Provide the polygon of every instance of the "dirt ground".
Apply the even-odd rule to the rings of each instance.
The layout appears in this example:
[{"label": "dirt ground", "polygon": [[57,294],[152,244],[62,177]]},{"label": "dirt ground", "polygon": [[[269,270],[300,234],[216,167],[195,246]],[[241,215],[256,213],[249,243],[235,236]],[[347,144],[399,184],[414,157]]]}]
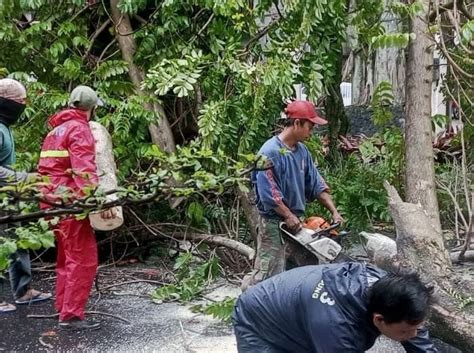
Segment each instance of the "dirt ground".
[{"label": "dirt ground", "polygon": [[[27,318],[27,314],[46,315],[54,314],[53,302],[49,301],[45,303],[27,306],[19,306],[16,312],[0,315],[0,351],[11,352],[86,352],[92,351],[109,352],[121,352],[206,353],[236,353],[237,349],[231,326],[206,315],[193,313],[189,307],[194,304],[182,305],[174,302],[170,303],[156,304],[150,300],[149,293],[155,288],[153,284],[138,282],[110,287],[110,286],[136,279],[140,276],[147,278],[156,274],[155,270],[139,269],[130,267],[103,270],[99,282],[101,288],[109,287],[99,293],[94,289],[87,309],[117,316],[93,315],[103,324],[100,330],[83,333],[60,331],[57,326],[57,318]],[[219,280],[205,296],[206,300],[219,300],[229,296],[234,297],[240,294],[239,288]],[[397,343],[386,339],[380,339],[369,353],[396,353],[404,351]],[[35,282],[36,288],[50,291],[54,290],[54,272],[38,275]]]}]

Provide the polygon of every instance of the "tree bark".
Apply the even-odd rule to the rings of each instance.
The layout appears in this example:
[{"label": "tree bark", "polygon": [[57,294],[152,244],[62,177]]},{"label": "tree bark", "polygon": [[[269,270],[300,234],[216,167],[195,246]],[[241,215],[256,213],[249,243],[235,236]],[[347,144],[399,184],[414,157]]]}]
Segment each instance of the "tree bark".
[{"label": "tree bark", "polygon": [[[118,6],[119,0],[111,0],[110,2],[112,19],[114,24],[115,35],[121,51],[123,60],[127,62],[129,69],[129,76],[135,87],[137,94],[146,96],[151,94],[141,88],[141,84],[145,76],[145,74],[141,68],[134,63],[134,55],[136,51],[136,44],[132,34],[133,30],[129,16],[120,12]],[[146,109],[153,112],[159,117],[156,124],[149,124],[149,130],[153,143],[160,147],[163,151],[170,152],[174,152],[176,148],[174,137],[168,120],[161,104],[156,103],[154,104],[145,104]]]},{"label": "tree bark", "polygon": [[204,242],[216,246],[222,246],[236,251],[250,260],[254,258],[255,254],[255,250],[245,244],[232,239],[221,236],[216,235],[198,234],[191,234],[174,234],[173,237],[178,239],[191,241],[194,242]]},{"label": "tree bark", "polygon": [[150,239],[156,239],[156,237],[169,240],[182,240],[194,243],[201,243],[203,242],[215,246],[221,246],[235,251],[252,261],[255,255],[255,250],[249,246],[238,241],[219,235],[184,232],[173,232],[172,235],[167,236],[163,230],[157,231],[158,227],[148,225],[144,224],[144,228],[150,232],[148,233],[142,233],[139,239],[141,242]]},{"label": "tree bark", "polygon": [[349,122],[345,112],[342,95],[340,88],[342,76],[342,72],[343,58],[341,53],[336,63],[334,82],[328,85],[329,94],[325,101],[325,108],[326,118],[329,124],[330,152],[332,155],[337,150],[337,146],[339,135],[345,135],[349,129]]},{"label": "tree bark", "polygon": [[[144,71],[134,63],[134,55],[136,51],[136,44],[132,35],[133,29],[128,14],[122,14],[118,8],[118,4],[119,0],[111,0],[111,12],[113,21],[115,28],[115,35],[121,51],[123,59],[126,61],[129,67],[129,76],[135,87],[137,94],[144,96],[151,95],[150,92],[147,92],[140,87],[145,75]],[[148,128],[152,141],[155,145],[160,147],[163,151],[171,153],[176,151],[176,145],[169,121],[161,104],[157,103],[148,103],[144,105],[146,109],[155,113],[158,117],[156,124],[150,124]],[[172,209],[176,208],[185,199],[182,197],[173,197],[168,200]],[[177,181],[172,181],[171,184],[177,184]]]},{"label": "tree bark", "polygon": [[[361,105],[370,104],[374,90],[381,81],[386,81],[391,83],[393,89],[394,103],[402,105],[405,101],[405,67],[406,65],[404,49],[398,48],[379,48],[371,52],[364,50],[360,50],[354,54],[352,73],[352,103],[356,105]],[[382,25],[385,29],[385,33],[397,33],[402,30],[400,22],[400,18],[390,11],[388,9],[392,1],[384,0],[385,11],[381,17]],[[352,35],[349,41],[351,48],[358,48],[358,39],[352,34],[353,30],[349,27],[349,35]],[[351,0],[351,10],[356,8],[355,0]]]},{"label": "tree bark", "polygon": [[[405,99],[405,60],[404,49],[393,47],[389,48],[381,48],[376,50],[374,64],[374,88],[382,81],[391,82],[394,99],[394,103],[400,105],[404,103]],[[400,32],[401,28],[400,23],[400,18],[396,15],[387,9],[390,5],[387,0],[385,2],[385,11],[381,18],[382,24],[387,34]]]},{"label": "tree bark", "polygon": [[411,40],[408,49],[408,53],[406,73],[407,80],[406,91],[406,104],[405,113],[406,123],[405,127],[406,189],[407,201],[411,203],[420,203],[431,219],[431,224],[438,233],[441,229],[435,183],[434,162],[432,144],[431,118],[432,64],[433,60],[432,43],[428,35],[428,14],[429,0],[424,0],[424,12],[411,19],[411,30],[416,36],[416,40]]},{"label": "tree bark", "polygon": [[237,194],[241,203],[243,211],[249,225],[251,235],[254,242],[256,249],[257,239],[257,227],[259,215],[257,208],[253,200],[255,199],[253,190],[246,192],[242,191],[237,187]]},{"label": "tree bark", "polygon": [[385,187],[388,191],[390,212],[397,230],[397,254],[391,265],[397,268],[404,268],[410,270],[416,270],[425,283],[428,283],[434,287],[437,301],[433,308],[429,324],[432,335],[457,348],[467,352],[474,347],[474,315],[459,310],[460,299],[466,296],[457,294],[465,292],[469,294],[473,292],[473,284],[458,279],[454,288],[454,278],[449,255],[444,247],[441,232],[436,229],[432,221],[420,204],[403,202],[394,188],[387,183]]},{"label": "tree bark", "polygon": [[472,239],[474,235],[474,192],[471,192],[471,206],[470,210],[471,212],[470,216],[469,227],[466,234],[465,240],[465,244],[459,255],[459,261],[463,261],[468,258],[468,254],[466,253],[470,247]]}]

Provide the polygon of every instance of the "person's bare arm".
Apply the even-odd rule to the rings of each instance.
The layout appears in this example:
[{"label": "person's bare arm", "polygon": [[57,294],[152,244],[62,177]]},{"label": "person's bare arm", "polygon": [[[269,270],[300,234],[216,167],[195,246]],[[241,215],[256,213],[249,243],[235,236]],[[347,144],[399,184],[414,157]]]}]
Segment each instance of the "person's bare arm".
[{"label": "person's bare arm", "polygon": [[296,232],[300,230],[302,226],[300,221],[297,216],[293,214],[289,208],[283,203],[280,203],[278,207],[274,208],[275,211],[279,216],[283,218],[286,225],[291,231]]},{"label": "person's bare arm", "polygon": [[17,172],[11,169],[0,166],[0,183],[5,183],[8,181],[13,181],[17,182],[20,181],[24,181],[28,178],[28,173],[22,172]]},{"label": "person's bare arm", "polygon": [[331,212],[333,222],[337,223],[341,223],[344,221],[343,217],[339,214],[330,194],[326,191],[322,191],[318,196],[318,199],[321,204],[327,209]]}]

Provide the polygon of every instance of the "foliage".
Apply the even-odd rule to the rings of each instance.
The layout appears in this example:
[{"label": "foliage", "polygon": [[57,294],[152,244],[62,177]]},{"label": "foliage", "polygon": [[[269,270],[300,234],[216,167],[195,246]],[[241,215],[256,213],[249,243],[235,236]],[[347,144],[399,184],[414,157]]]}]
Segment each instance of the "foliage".
[{"label": "foliage", "polygon": [[[57,219],[53,218],[49,220],[41,218],[38,221],[19,225],[14,223],[10,224],[2,225],[2,236],[0,236],[0,276],[8,266],[9,260],[9,256],[18,249],[30,249],[37,250],[41,248],[47,248],[54,247],[54,235],[49,226],[56,224]],[[37,210],[38,204],[30,202],[11,196],[13,194],[17,195],[21,194],[25,196],[33,195],[37,193],[37,188],[41,183],[34,180],[12,184],[4,181],[4,185],[0,187],[0,206],[2,210],[2,217],[10,214],[29,213]]]},{"label": "foliage", "polygon": [[217,257],[211,256],[207,261],[201,262],[196,264],[196,260],[190,252],[180,254],[174,265],[174,269],[176,272],[176,283],[165,285],[155,290],[151,295],[153,301],[160,303],[165,300],[174,300],[178,299],[182,301],[187,302],[193,299],[201,293],[206,285],[212,282],[220,273],[220,269]]},{"label": "foliage", "polygon": [[4,234],[8,234],[8,237],[0,236],[0,278],[3,272],[8,268],[10,255],[11,255],[18,249],[27,249],[38,250],[41,248],[47,248],[54,247],[54,235],[50,228],[50,223],[54,224],[57,220],[47,221],[42,219],[37,222],[22,226],[14,227],[4,230]]},{"label": "foliage", "polygon": [[[456,208],[456,203],[459,210],[463,210],[462,215],[467,222],[469,221],[468,206],[469,199],[467,199],[464,186],[463,173],[461,164],[457,159],[447,160],[445,162],[436,164],[436,181],[438,186],[437,193],[439,205],[441,222],[446,228],[453,229],[459,228],[459,224],[463,228],[463,223],[460,214],[452,211]],[[469,168],[474,168],[471,164]],[[458,223],[457,227],[454,225]]]},{"label": "foliage", "polygon": [[9,264],[9,259],[10,255],[14,253],[17,249],[17,246],[15,241],[11,239],[3,237],[0,237],[0,278],[1,278],[4,271],[8,268]]},{"label": "foliage", "polygon": [[436,132],[436,129],[442,129],[445,127],[446,127],[450,120],[448,116],[446,115],[440,114],[436,114],[431,117],[432,129],[433,132]]},{"label": "foliage", "polygon": [[194,90],[193,86],[201,76],[202,69],[201,69],[200,65],[204,64],[204,59],[202,55],[202,51],[198,51],[192,50],[190,55],[187,55],[183,58],[171,60],[164,59],[154,67],[150,69],[145,82],[145,87],[154,88],[157,95],[161,96],[167,94],[170,89],[179,97],[187,96]]},{"label": "foliage", "polygon": [[[312,100],[324,100],[331,85],[338,85],[338,66],[349,23],[353,26],[365,51],[369,46],[404,45],[408,38],[405,32],[387,35],[380,21],[384,8],[381,0],[358,0],[349,12],[347,0],[222,1],[194,0],[139,1],[121,0],[118,8],[125,14],[133,15],[133,61],[144,74],[141,95],[136,91],[129,77],[129,66],[122,56],[115,37],[116,24],[110,21],[110,2],[101,2],[85,7],[83,1],[11,0],[0,2],[0,74],[18,78],[27,85],[30,101],[24,117],[15,130],[19,169],[34,170],[39,156],[40,144],[48,130],[47,117],[67,105],[67,93],[77,84],[87,84],[96,89],[107,105],[97,110],[97,119],[111,132],[120,181],[119,196],[134,201],[148,197],[157,202],[172,196],[185,196],[182,213],[166,209],[174,218],[212,232],[229,213],[225,203],[215,204],[216,199],[231,198],[234,186],[246,189],[245,168],[256,163],[253,154],[271,134],[286,99],[294,96],[294,84],[302,83]],[[398,178],[396,145],[401,139],[398,134],[382,136],[383,146],[375,139],[364,145],[362,159],[351,157],[335,166],[326,166],[320,151],[317,158],[339,204],[352,226],[362,227],[369,222],[386,219],[386,203],[381,184],[384,178],[391,180]],[[174,154],[167,154],[151,143],[148,128],[149,124],[158,122],[167,118],[180,145]],[[164,287],[158,297],[169,298],[174,293],[187,300],[198,292],[203,280],[197,274],[185,281]],[[379,87],[373,104],[383,110],[389,102],[388,88]],[[416,1],[409,5],[393,4],[393,10],[408,16],[416,13]],[[159,116],[147,108],[160,103],[166,116]],[[88,202],[99,206],[104,202],[99,195],[90,195]],[[313,153],[322,145],[313,141]],[[155,210],[153,217],[167,217]],[[161,204],[151,208],[161,210],[166,208]],[[34,210],[23,207],[22,212]]]},{"label": "foliage", "polygon": [[41,248],[47,248],[54,247],[54,239],[55,239],[53,231],[50,228],[50,224],[56,224],[56,220],[51,222],[41,219],[35,223],[31,223],[25,227],[16,227],[15,232],[17,239],[16,243],[18,248],[25,249],[39,250]]},{"label": "foliage", "polygon": [[[353,5],[356,11],[351,11],[350,17],[351,33],[349,37],[351,49],[360,53],[366,59],[373,55],[378,48],[403,48],[407,47],[410,41],[416,40],[414,33],[410,33],[407,25],[409,18],[415,16],[423,10],[423,3],[420,1],[410,1],[409,3],[397,1],[356,0]],[[398,22],[396,30],[392,29],[387,33],[386,22],[390,22],[395,19]]]},{"label": "foliage", "polygon": [[235,298],[227,297],[220,301],[209,303],[203,305],[203,304],[196,305],[191,308],[192,311],[198,313],[203,313],[208,315],[212,315],[213,317],[226,322],[230,322],[233,310],[236,300]]},{"label": "foliage", "polygon": [[463,310],[465,307],[474,303],[474,297],[471,296],[467,297],[462,296],[462,295],[452,288],[447,286],[446,290],[449,294],[450,295],[458,301],[458,302],[457,306],[459,310]]},{"label": "foliage", "polygon": [[372,102],[373,114],[372,119],[376,125],[381,126],[387,125],[391,121],[392,117],[392,113],[389,109],[393,104],[394,98],[391,83],[386,81],[381,81],[374,91]]},{"label": "foliage", "polygon": [[404,48],[408,46],[410,40],[415,40],[416,36],[412,33],[387,33],[389,34],[384,34],[372,37],[371,44],[373,49],[380,48],[395,47]]},{"label": "foliage", "polygon": [[[283,101],[294,94],[294,84],[303,82],[311,98],[325,97],[327,86],[333,84],[336,76],[334,61],[338,60],[347,25],[345,1],[309,0],[283,1],[269,23],[262,23],[261,16],[274,12],[274,1],[249,2],[241,1],[164,1],[158,10],[151,1],[120,1],[119,10],[126,14],[140,14],[147,22],[138,27],[133,34],[137,46],[133,61],[146,73],[142,86],[156,94],[136,97],[128,76],[128,66],[122,59],[113,38],[114,23],[101,27],[112,11],[105,2],[84,8],[82,1],[66,1],[55,5],[53,14],[49,1],[11,1],[0,4],[1,69],[27,83],[31,102],[26,115],[29,123],[20,125],[16,132],[20,167],[34,167],[38,157],[39,144],[46,132],[46,117],[66,105],[68,91],[77,84],[88,84],[98,90],[106,105],[98,111],[99,120],[110,130],[114,143],[120,178],[124,178],[149,166],[141,160],[150,145],[147,125],[161,118],[146,110],[146,105],[159,99],[165,108],[168,120],[176,123],[175,132],[190,126],[197,134],[183,136],[185,144],[195,138],[204,148],[213,149],[218,148],[231,157],[255,151],[268,136],[279,115]],[[25,19],[24,13],[32,9],[33,19]],[[366,3],[358,11],[364,11]]]},{"label": "foliage", "polygon": [[391,5],[391,10],[395,13],[402,17],[412,16],[412,17],[418,14],[422,11],[423,11],[423,3],[419,1],[414,1],[407,4],[400,2],[394,1]]},{"label": "foliage", "polygon": [[[316,151],[312,150],[317,144],[308,144],[308,147],[316,160],[320,161],[319,169],[331,189],[332,196],[340,211],[347,221],[346,226],[354,231],[365,230],[372,227],[374,223],[390,221],[388,210],[387,197],[382,183],[386,180],[401,188],[401,177],[403,173],[403,139],[400,131],[395,128],[387,128],[383,134],[366,139],[360,147],[360,157],[353,154],[338,159],[335,163],[329,164],[317,157],[320,153],[318,146]],[[306,216],[319,215],[330,216],[322,206],[315,202],[306,209]]]},{"label": "foliage", "polygon": [[474,20],[469,20],[471,21],[468,21],[463,25],[461,29],[462,39],[465,45],[470,45],[471,41],[474,40]]},{"label": "foliage", "polygon": [[[154,145],[144,153],[146,159],[151,166],[149,173],[140,173],[135,175],[133,180],[126,182],[116,189],[117,200],[109,201],[103,190],[89,187],[83,189],[84,197],[74,196],[71,202],[72,193],[65,189],[59,190],[58,198],[54,202],[55,209],[82,218],[86,217],[92,210],[104,208],[107,202],[117,204],[137,204],[156,201],[175,196],[184,196],[196,202],[189,204],[187,213],[191,220],[198,223],[205,220],[209,230],[213,218],[222,216],[219,207],[212,207],[208,206],[204,209],[198,201],[204,193],[207,194],[206,201],[221,197],[226,192],[245,183],[247,170],[243,169],[249,166],[245,163],[232,161],[221,153],[217,155],[209,150],[200,149],[195,143],[188,146],[179,147],[177,154],[165,154]],[[31,216],[33,211],[37,212],[37,203],[42,201],[42,194],[37,190],[48,183],[46,179],[31,183],[18,183],[0,188],[0,194],[2,198],[2,208],[9,217],[26,217]],[[17,229],[17,242],[19,247],[36,249],[42,246],[51,246],[54,238],[47,222],[40,220],[27,229]],[[256,162],[256,157],[248,154],[244,159]],[[200,285],[200,281],[188,284],[190,288]],[[218,173],[211,172],[216,169]]]}]

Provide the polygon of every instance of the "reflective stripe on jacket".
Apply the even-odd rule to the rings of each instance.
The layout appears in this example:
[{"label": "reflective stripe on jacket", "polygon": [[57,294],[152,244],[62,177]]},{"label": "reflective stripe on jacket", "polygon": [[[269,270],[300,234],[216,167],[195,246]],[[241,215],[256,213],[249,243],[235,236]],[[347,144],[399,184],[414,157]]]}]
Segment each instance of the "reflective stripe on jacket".
[{"label": "reflective stripe on jacket", "polygon": [[75,109],[69,109],[60,112],[49,118],[48,124],[53,130],[49,132],[44,141],[42,146],[38,168],[38,172],[42,175],[50,178],[51,185],[43,191],[51,194],[61,186],[65,187],[76,194],[81,194],[84,187],[91,186],[95,186],[98,182],[95,159],[95,142],[89,126],[86,112]]}]

